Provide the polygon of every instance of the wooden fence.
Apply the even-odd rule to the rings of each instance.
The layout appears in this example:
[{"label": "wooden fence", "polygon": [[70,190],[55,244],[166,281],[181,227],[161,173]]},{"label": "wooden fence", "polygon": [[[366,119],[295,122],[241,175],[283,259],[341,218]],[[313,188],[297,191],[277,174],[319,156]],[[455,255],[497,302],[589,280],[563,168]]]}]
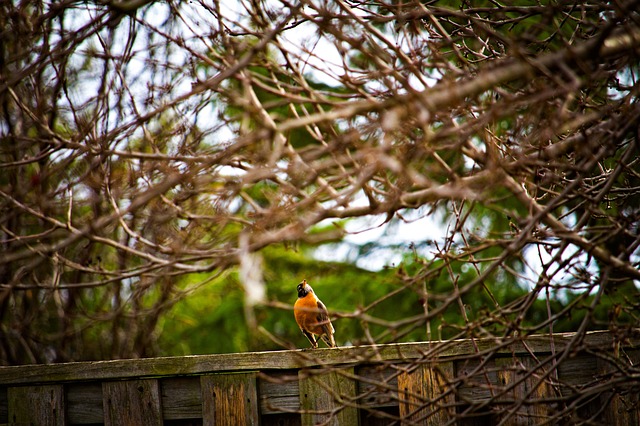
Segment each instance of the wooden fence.
[{"label": "wooden fence", "polygon": [[0,423],[47,425],[87,424],[128,425],[300,425],[323,424],[355,425],[408,424],[442,425],[446,424],[481,425],[585,424],[640,425],[640,378],[638,341],[627,338],[622,340],[608,332],[595,332],[584,335],[567,334],[508,339],[469,339],[446,342],[416,343],[309,350],[280,351],[5,367],[0,368]]}]

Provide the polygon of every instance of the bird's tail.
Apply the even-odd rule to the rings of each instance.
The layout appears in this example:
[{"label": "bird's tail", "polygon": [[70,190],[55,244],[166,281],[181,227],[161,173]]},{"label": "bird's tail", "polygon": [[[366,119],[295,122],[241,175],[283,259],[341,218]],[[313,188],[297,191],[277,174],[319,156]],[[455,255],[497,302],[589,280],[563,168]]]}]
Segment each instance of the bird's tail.
[{"label": "bird's tail", "polygon": [[328,347],[333,348],[337,347],[336,343],[335,342],[333,334],[327,334],[329,335],[324,334],[320,336],[322,339]]}]

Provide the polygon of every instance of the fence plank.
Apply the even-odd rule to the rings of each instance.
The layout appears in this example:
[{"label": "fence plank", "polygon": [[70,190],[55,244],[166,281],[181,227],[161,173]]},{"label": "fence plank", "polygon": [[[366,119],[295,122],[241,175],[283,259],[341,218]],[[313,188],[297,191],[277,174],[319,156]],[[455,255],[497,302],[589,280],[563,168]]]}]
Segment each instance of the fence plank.
[{"label": "fence plank", "polygon": [[[549,352],[549,336],[528,336],[524,338],[525,345],[516,338],[497,343],[495,339],[454,340],[445,342],[429,343],[422,342],[381,345],[376,346],[374,351],[371,346],[349,347],[342,347],[338,350],[326,349],[315,350],[313,357],[304,356],[305,351],[297,350],[173,357],[69,363],[46,365],[37,365],[0,367],[0,384],[5,385],[17,384],[24,385],[32,383],[43,384],[76,381],[90,381],[149,378],[156,378],[160,376],[179,376],[231,371],[251,371],[273,369],[289,369],[293,367],[309,367],[346,364],[356,361],[362,364],[379,362],[387,360],[401,360],[422,359],[426,356],[445,357],[476,353],[478,351],[490,351],[496,354],[520,354],[526,356],[531,351],[538,353]],[[610,346],[613,341],[612,335],[607,332],[589,332],[583,339],[585,344],[595,348]],[[572,341],[574,333],[554,334],[554,343],[557,351],[561,350]],[[631,340],[628,344],[639,345],[638,340]]]},{"label": "fence plank", "polygon": [[8,389],[9,388],[0,386],[0,424],[7,423],[8,423],[8,399],[7,392],[8,394]]},{"label": "fence plank", "polygon": [[361,379],[357,382],[358,392],[358,401],[360,406],[373,408],[390,407],[398,407],[398,373],[397,369],[384,364],[382,365],[370,365],[359,367],[356,372]]},{"label": "fence plank", "polygon": [[65,386],[66,404],[68,421],[72,424],[99,424],[104,422],[104,414],[102,384],[98,382],[92,383],[73,383]]},{"label": "fence plank", "polygon": [[10,424],[58,425],[65,425],[64,390],[63,385],[46,385],[42,386],[20,387],[10,387],[8,390],[8,418]]},{"label": "fence plank", "polygon": [[135,424],[154,425],[163,425],[162,416],[160,392],[158,380],[152,379],[146,379],[144,380],[135,380],[116,382],[103,382],[103,403],[105,418],[105,425],[131,425]]},{"label": "fence plank", "polygon": [[437,365],[433,364],[420,364],[411,368],[408,364],[405,370],[398,375],[399,412],[403,424],[442,425],[455,417],[454,405],[455,401],[455,395],[450,388],[454,375],[454,367],[453,362],[442,362]]},{"label": "fence plank", "polygon": [[[545,369],[541,368],[533,358],[500,358],[496,360],[498,382],[506,392],[496,400],[507,400],[511,403],[506,405],[503,413],[503,425],[508,426],[535,425],[542,423],[552,415],[553,406],[544,400],[560,396],[559,392],[556,396],[553,388],[549,383],[549,378],[542,379],[545,373]],[[519,407],[515,404],[523,402]]]},{"label": "fence plank", "polygon": [[[601,403],[604,408],[603,424],[614,426],[640,426],[640,397],[638,393],[638,382],[628,382],[620,384],[617,388],[610,391],[604,392],[600,395],[600,399]],[[640,364],[640,350],[634,350],[625,352],[618,347],[609,352],[615,356],[610,359],[597,358],[598,378],[609,380],[624,374],[624,369],[632,368]],[[619,353],[623,351],[623,356]]]},{"label": "fence plank", "polygon": [[164,420],[202,419],[202,396],[200,378],[196,377],[178,377],[176,378],[167,378],[161,379],[161,392],[163,415]]},{"label": "fence plank", "polygon": [[245,373],[236,372],[232,374],[218,374],[202,376],[201,381],[203,408],[203,425],[211,425],[231,426],[238,425],[259,425],[257,388],[255,372]]},{"label": "fence plank", "polygon": [[264,415],[296,412],[300,409],[298,374],[297,370],[290,370],[285,372],[273,372],[263,373],[258,381],[260,405],[260,413]]},{"label": "fence plank", "polygon": [[351,405],[356,399],[356,381],[346,376],[353,376],[354,368],[342,368],[344,369],[321,372],[317,370],[300,370],[299,378],[300,403],[302,411],[302,426],[321,424],[330,426],[345,425],[359,425],[359,414],[357,408]]}]

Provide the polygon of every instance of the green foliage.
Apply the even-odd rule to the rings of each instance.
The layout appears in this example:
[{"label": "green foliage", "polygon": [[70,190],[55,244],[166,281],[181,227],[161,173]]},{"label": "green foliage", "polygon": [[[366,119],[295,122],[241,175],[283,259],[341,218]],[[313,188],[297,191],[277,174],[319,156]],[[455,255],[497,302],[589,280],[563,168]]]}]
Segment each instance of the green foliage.
[{"label": "green foliage", "polygon": [[[553,331],[575,331],[591,310],[595,291],[579,290],[553,294],[546,301],[546,294],[535,294],[520,281],[516,272],[522,272],[525,267],[522,255],[516,253],[506,258],[482,280],[478,279],[504,251],[501,241],[509,241],[518,226],[509,214],[520,216],[522,207],[498,190],[495,203],[488,205],[469,203],[463,205],[460,214],[468,219],[465,226],[466,242],[458,241],[445,253],[425,257],[405,246],[404,260],[398,266],[375,272],[360,269],[349,263],[324,262],[314,259],[312,247],[269,246],[262,251],[269,304],[255,308],[255,315],[259,325],[286,345],[305,348],[309,344],[298,329],[291,310],[296,298],[295,287],[302,279],[307,279],[331,311],[338,345],[367,344],[370,336],[376,343],[417,341],[486,335],[486,333],[503,334],[520,328],[529,332],[547,332],[549,328],[549,313],[570,312],[553,321]],[[168,355],[269,350],[281,348],[280,344],[271,340],[265,332],[249,329],[245,316],[244,290],[236,272],[230,272],[205,285],[177,304],[171,312],[161,320],[160,349]],[[626,289],[606,291],[593,311],[589,329],[598,329],[606,326],[612,318],[619,324],[631,324],[635,317],[624,307],[634,306],[633,283],[629,283]],[[205,274],[188,278],[182,285],[187,287],[207,278]],[[517,316],[504,307],[528,304]],[[251,195],[259,201],[258,194]]]},{"label": "green foliage", "polygon": [[[339,345],[366,343],[364,328],[369,327],[367,323],[348,315],[382,298],[392,291],[398,289],[399,283],[393,270],[377,272],[366,271],[349,264],[318,261],[309,256],[308,252],[297,252],[282,246],[273,246],[263,250],[268,300],[280,303],[257,308],[255,313],[258,324],[279,339],[296,347],[308,347],[308,342],[300,332],[293,318],[292,307],[297,297],[296,286],[303,279],[307,279],[334,316],[333,323],[336,329],[336,339]],[[236,352],[240,351],[278,349],[279,345],[257,330],[250,330],[245,319],[244,306],[244,291],[236,273],[232,272],[208,283],[180,302],[161,321],[159,343],[162,353],[167,355]],[[386,299],[367,313],[382,320],[391,321],[418,314],[422,311],[416,292],[406,289],[395,296]],[[387,328],[379,326],[371,326],[370,331],[373,335],[383,333]],[[415,333],[405,339],[424,340],[424,333]],[[205,277],[201,276],[189,278],[190,285]]]},{"label": "green foliage", "polygon": [[[179,302],[161,320],[159,324],[159,344],[161,353],[169,355],[234,352],[247,351],[249,346],[248,331],[244,321],[243,304],[243,294],[241,286],[231,274],[226,274],[222,277],[212,281],[201,287]],[[186,279],[185,285],[192,284],[200,279],[207,279],[200,275]]]},{"label": "green foliage", "polygon": [[[388,268],[378,272],[370,272],[345,263],[323,262],[313,259],[307,251],[297,252],[281,246],[263,249],[268,298],[272,302],[279,302],[257,308],[255,313],[258,324],[280,340],[295,347],[307,347],[308,343],[295,323],[291,309],[296,299],[295,286],[303,279],[307,279],[333,314],[337,343],[341,345],[369,343],[368,334],[378,343],[389,342],[422,341],[427,339],[427,323],[420,316],[425,313],[424,302],[428,302],[429,310],[433,311],[447,302],[446,309],[428,321],[434,339],[455,337],[466,325],[457,303],[450,303],[447,299],[457,291],[453,282],[460,288],[475,279],[477,274],[467,263],[460,261],[450,262],[454,282],[446,271],[443,259],[429,262],[427,276],[416,280],[417,274],[424,274],[426,260],[410,255],[396,268]],[[279,344],[270,340],[266,334],[248,328],[244,310],[244,291],[234,271],[210,282],[177,304],[161,321],[159,344],[163,354],[170,355],[233,352],[279,349]],[[482,317],[492,310],[493,304],[489,291],[504,304],[526,294],[525,290],[517,286],[506,286],[499,283],[487,289],[477,286],[461,297],[470,322],[482,322]],[[204,277],[191,277],[189,285]],[[423,282],[428,295],[424,296]],[[406,318],[416,318],[407,323]]]}]

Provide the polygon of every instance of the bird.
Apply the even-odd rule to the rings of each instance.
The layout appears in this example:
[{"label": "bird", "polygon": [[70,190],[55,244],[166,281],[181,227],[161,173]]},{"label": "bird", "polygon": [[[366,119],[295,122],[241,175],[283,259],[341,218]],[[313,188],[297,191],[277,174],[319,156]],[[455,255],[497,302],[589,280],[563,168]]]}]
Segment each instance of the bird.
[{"label": "bird", "polygon": [[330,320],[326,306],[320,300],[305,279],[297,285],[298,298],[294,305],[294,313],[295,319],[303,334],[307,337],[311,344],[314,350],[319,346],[315,336],[320,336],[327,346],[331,348],[337,347],[335,342],[334,335],[335,330]]}]

